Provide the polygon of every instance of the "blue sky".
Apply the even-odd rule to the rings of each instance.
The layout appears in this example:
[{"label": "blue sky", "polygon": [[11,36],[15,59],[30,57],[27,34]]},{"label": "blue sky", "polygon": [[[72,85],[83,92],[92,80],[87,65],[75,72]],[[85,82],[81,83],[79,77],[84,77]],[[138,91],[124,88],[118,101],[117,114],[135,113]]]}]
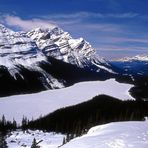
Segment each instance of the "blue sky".
[{"label": "blue sky", "polygon": [[34,27],[43,26],[49,27],[53,25],[57,25],[66,31],[67,31],[75,38],[82,37],[86,39],[96,49],[98,54],[108,59],[115,58],[120,58],[126,56],[133,56],[139,54],[148,54],[148,10],[147,8],[148,4],[148,0],[0,0],[0,22],[9,27],[16,30],[29,30]]}]

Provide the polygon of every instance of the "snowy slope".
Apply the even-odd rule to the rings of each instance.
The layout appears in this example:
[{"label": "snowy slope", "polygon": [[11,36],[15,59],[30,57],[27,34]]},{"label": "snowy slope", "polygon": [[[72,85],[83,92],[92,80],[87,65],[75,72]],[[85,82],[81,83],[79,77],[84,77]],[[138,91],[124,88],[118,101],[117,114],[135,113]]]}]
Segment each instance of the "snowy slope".
[{"label": "snowy slope", "polygon": [[34,70],[37,66],[37,62],[41,62],[46,60],[45,56],[40,51],[37,47],[35,42],[29,38],[24,34],[23,33],[15,32],[9,29],[2,25],[0,25],[0,65],[2,66],[6,66],[10,71],[11,74],[11,69],[14,73],[13,73],[15,76],[15,71],[19,73],[19,69],[17,66],[21,65],[28,68],[32,69],[32,65],[34,68]]},{"label": "snowy slope", "polygon": [[[94,127],[91,128],[88,132],[88,133],[80,137],[76,138],[72,140],[68,143],[62,146],[61,148],[113,148],[147,148],[148,146],[148,121],[134,121],[130,122],[115,122]],[[10,148],[19,148],[24,145],[26,148],[30,148],[31,144],[32,144],[33,138],[36,138],[37,142],[41,140],[43,141],[38,145],[42,148],[57,148],[62,145],[63,139],[65,135],[50,133],[39,131],[34,131],[28,130],[28,132],[17,131],[11,132],[11,135],[8,135],[6,139],[7,143]]]},{"label": "snowy slope", "polygon": [[107,148],[147,148],[148,146],[148,121],[138,122],[134,121],[136,122],[116,122],[98,126],[94,127],[89,130],[87,134],[81,137],[76,138],[72,140],[68,143],[65,145],[61,147],[64,148]]},{"label": "snowy slope", "polygon": [[30,148],[32,144],[34,137],[38,143],[40,141],[42,140],[42,142],[41,142],[37,145],[42,147],[40,148],[58,148],[58,146],[62,145],[63,139],[66,136],[61,134],[50,133],[39,131],[38,130],[34,131],[29,130],[24,132],[22,131],[17,131],[11,132],[11,135],[8,135],[6,139],[7,144],[9,148],[21,148],[25,147],[26,148]]},{"label": "snowy slope", "polygon": [[[44,54],[39,50],[35,42],[24,33],[22,32],[15,32],[9,29],[2,25],[0,25],[0,73],[2,80],[4,76],[3,76],[2,70],[7,70],[11,77],[7,76],[7,79],[14,79],[16,82],[20,77],[21,79],[21,81],[28,81],[24,74],[23,76],[23,71],[27,70],[33,72],[34,72],[34,76],[35,78],[35,73],[40,73],[40,77],[35,79],[39,79],[37,80],[41,85],[43,84],[45,88],[54,88],[59,87],[59,88],[63,87],[63,84],[61,83],[56,79],[49,73],[48,73],[40,67],[40,63],[49,63],[46,58]],[[1,88],[0,90],[1,92]]]},{"label": "snowy slope", "polygon": [[39,117],[41,115],[45,115],[63,107],[77,104],[89,100],[93,97],[99,94],[104,94],[112,96],[121,99],[125,100],[130,99],[134,99],[129,95],[128,91],[132,86],[133,85],[126,84],[122,84],[117,82],[113,79],[109,79],[111,80],[103,81],[98,81],[86,82],[78,83],[70,87],[54,90],[50,90],[34,94],[24,95],[19,95],[1,98],[0,99],[0,116],[5,115],[6,119],[11,120],[12,120],[14,117],[16,121],[20,123],[22,119],[23,115],[30,119],[34,118],[35,119]]}]

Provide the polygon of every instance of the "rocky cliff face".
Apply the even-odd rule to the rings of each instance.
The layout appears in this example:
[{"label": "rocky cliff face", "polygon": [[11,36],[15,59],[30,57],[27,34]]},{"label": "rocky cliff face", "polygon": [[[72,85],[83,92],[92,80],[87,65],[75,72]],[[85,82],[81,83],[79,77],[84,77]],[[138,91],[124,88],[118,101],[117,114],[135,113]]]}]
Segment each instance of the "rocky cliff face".
[{"label": "rocky cliff face", "polygon": [[95,51],[96,50],[92,48],[91,45],[82,38],[77,39],[73,39],[68,32],[65,32],[61,29],[57,27],[50,29],[44,29],[38,28],[31,31],[27,33],[28,36],[33,40],[34,40],[39,48],[45,55],[55,57],[53,58],[59,59],[65,62],[76,65],[79,67],[85,67],[93,61],[98,61],[98,63],[102,63],[107,64],[104,59],[97,57],[96,59]]},{"label": "rocky cliff face", "polygon": [[38,48],[35,42],[30,39],[30,38],[26,36],[26,34],[21,33],[12,31],[12,30],[6,28],[2,25],[0,25],[0,66],[3,66],[7,68],[11,75],[15,78],[15,74],[19,74],[19,66],[24,67],[28,69],[32,69],[37,70],[38,68],[38,63],[44,61],[46,59],[44,55]]}]

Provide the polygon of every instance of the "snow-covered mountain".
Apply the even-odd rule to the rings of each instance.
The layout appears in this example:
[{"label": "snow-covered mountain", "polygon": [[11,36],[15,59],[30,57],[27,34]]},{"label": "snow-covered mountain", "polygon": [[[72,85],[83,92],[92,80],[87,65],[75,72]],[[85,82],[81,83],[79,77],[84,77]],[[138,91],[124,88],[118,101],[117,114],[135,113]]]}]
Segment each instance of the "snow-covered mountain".
[{"label": "snow-covered mountain", "polygon": [[63,61],[68,63],[77,65],[79,67],[85,67],[89,66],[94,63],[109,66],[107,62],[102,58],[98,57],[95,53],[95,49],[93,49],[89,43],[82,38],[77,39],[73,39],[68,32],[65,32],[61,29],[57,27],[53,28],[45,28],[47,29],[39,28],[35,29],[27,33],[27,34],[31,39],[35,41],[38,47],[45,55],[55,57],[53,58],[59,59]]},{"label": "snow-covered mountain", "polygon": [[31,39],[35,41],[39,49],[47,56],[51,56],[57,59],[64,61],[64,62],[76,65],[81,68],[87,68],[98,72],[101,70],[100,69],[107,72],[115,74],[108,62],[103,59],[103,58],[96,55],[95,50],[89,43],[82,38],[77,39],[73,39],[68,32],[65,32],[61,29],[57,27],[54,28],[38,28],[31,31],[26,34],[31,38]]},{"label": "snow-covered mountain", "polygon": [[139,61],[148,61],[148,55],[137,55],[133,57],[125,57],[117,60],[115,61],[126,62]]},{"label": "snow-covered mountain", "polygon": [[[11,30],[7,28],[3,25],[0,25],[0,83],[4,83],[3,87],[0,88],[0,95],[7,95],[15,93],[23,93],[28,92],[28,90],[32,92],[41,90],[59,88],[73,84],[76,82],[81,81],[93,79],[105,79],[114,73],[112,70],[110,65],[102,58],[98,57],[95,53],[95,51],[88,42],[81,38],[79,39],[73,39],[68,33],[57,27],[49,28],[38,28],[33,30],[29,32],[16,32]],[[7,81],[11,85],[7,86]]]},{"label": "snow-covered mountain", "polygon": [[110,61],[110,63],[115,71],[118,73],[117,79],[116,80],[120,82],[129,83],[134,84],[136,86],[130,90],[130,91],[132,95],[133,96],[138,99],[147,99],[148,95],[147,88],[148,90],[148,56],[146,55],[138,55],[134,57],[125,57],[125,58],[113,61]]},{"label": "snow-covered mountain", "polygon": [[[98,67],[98,71],[100,69],[114,73],[111,69],[109,69],[110,65],[102,58],[95,54],[95,49],[92,48],[91,45],[82,38],[77,39],[73,39],[69,34],[68,32],[65,32],[61,29],[57,27],[53,28],[37,28],[31,31],[26,33],[24,32],[15,32],[9,29],[2,25],[0,25],[0,56],[1,60],[0,61],[0,65],[3,65],[11,69],[10,67],[14,67],[17,65],[21,65],[25,67],[35,68],[37,68],[31,65],[34,64],[38,62],[46,61],[46,57],[44,56],[52,57],[56,59],[64,61],[64,62],[76,65],[79,67],[83,68],[93,66]],[[107,66],[108,68],[104,67]]]},{"label": "snow-covered mountain", "polygon": [[121,74],[130,76],[131,75],[135,77],[148,76],[148,56],[144,55],[136,55],[138,56],[131,57],[127,57],[113,61],[109,62],[114,66],[112,67],[117,67],[119,71],[118,72],[118,73],[122,73]]},{"label": "snow-covered mountain", "polygon": [[25,68],[29,69],[33,69],[38,71],[39,69],[38,63],[44,61],[46,61],[46,59],[42,52],[40,51],[36,45],[36,43],[29,38],[24,34],[23,33],[15,32],[9,29],[5,28],[5,26],[1,25],[0,26],[0,64],[1,68],[3,66],[7,68],[12,77],[14,77],[14,79],[17,79],[16,75],[18,75],[22,77],[23,80],[23,77],[20,72],[19,70],[19,66],[25,67]]},{"label": "snow-covered mountain", "polygon": [[[35,76],[33,77],[37,77],[38,80],[35,81],[40,81],[45,88],[51,88],[62,87],[62,83],[59,83],[57,79],[56,79],[49,73],[44,70],[40,65],[41,63],[45,63],[50,64],[46,57],[38,48],[35,42],[24,33],[22,32],[15,32],[9,29],[2,25],[0,25],[0,69],[1,79],[5,79],[9,79],[19,81],[28,81],[27,75],[35,73],[38,73],[38,76],[33,75]],[[7,78],[5,78],[3,76],[5,73],[5,77],[7,72]],[[26,71],[30,72],[27,74],[23,73]]]}]

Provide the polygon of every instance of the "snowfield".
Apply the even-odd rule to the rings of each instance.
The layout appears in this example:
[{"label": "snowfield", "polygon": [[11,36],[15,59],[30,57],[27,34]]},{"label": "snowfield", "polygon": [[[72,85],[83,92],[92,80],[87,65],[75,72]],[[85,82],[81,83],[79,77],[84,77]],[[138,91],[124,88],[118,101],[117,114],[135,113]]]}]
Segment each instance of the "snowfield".
[{"label": "snowfield", "polygon": [[[115,122],[107,124],[97,126],[90,129],[87,134],[72,140],[68,143],[62,146],[61,148],[148,148],[148,121],[133,121],[129,122]],[[12,134],[7,136],[6,141],[8,145],[8,147],[13,148],[18,148],[22,147],[30,148],[31,145],[34,137],[35,138],[37,142],[41,140],[43,141],[38,145],[42,148],[57,148],[62,145],[65,135],[49,133],[36,130],[37,131],[34,131],[28,130],[28,132],[16,131],[10,133]]]},{"label": "snowfield", "polygon": [[42,141],[37,145],[40,146],[42,147],[40,148],[58,148],[58,146],[62,145],[63,141],[63,139],[65,136],[66,135],[51,133],[43,132],[38,130],[34,131],[28,130],[27,132],[25,131],[26,132],[21,131],[17,131],[11,132],[11,135],[8,135],[6,139],[7,144],[9,148],[30,148],[32,144],[34,137],[36,140],[36,142]]},{"label": "snowfield", "polygon": [[139,121],[135,122],[116,122],[98,126],[94,127],[89,130],[87,134],[81,137],[76,138],[72,140],[61,148],[148,148],[148,121],[142,122],[137,122]]},{"label": "snowfield", "polygon": [[44,91],[39,93],[31,94],[19,95],[0,98],[0,117],[5,114],[6,119],[12,121],[14,117],[14,119],[20,124],[23,117],[23,115],[29,119],[31,120],[32,118],[35,119],[41,116],[42,115],[43,116],[48,114],[60,108],[77,104],[91,99],[95,96],[99,94],[104,94],[112,96],[118,98],[123,99],[121,100],[134,99],[129,95],[128,91],[132,86],[133,85],[119,83],[117,82],[113,79],[108,79],[110,80],[102,81],[96,81],[84,82],[78,83],[70,87],[60,89]]}]

